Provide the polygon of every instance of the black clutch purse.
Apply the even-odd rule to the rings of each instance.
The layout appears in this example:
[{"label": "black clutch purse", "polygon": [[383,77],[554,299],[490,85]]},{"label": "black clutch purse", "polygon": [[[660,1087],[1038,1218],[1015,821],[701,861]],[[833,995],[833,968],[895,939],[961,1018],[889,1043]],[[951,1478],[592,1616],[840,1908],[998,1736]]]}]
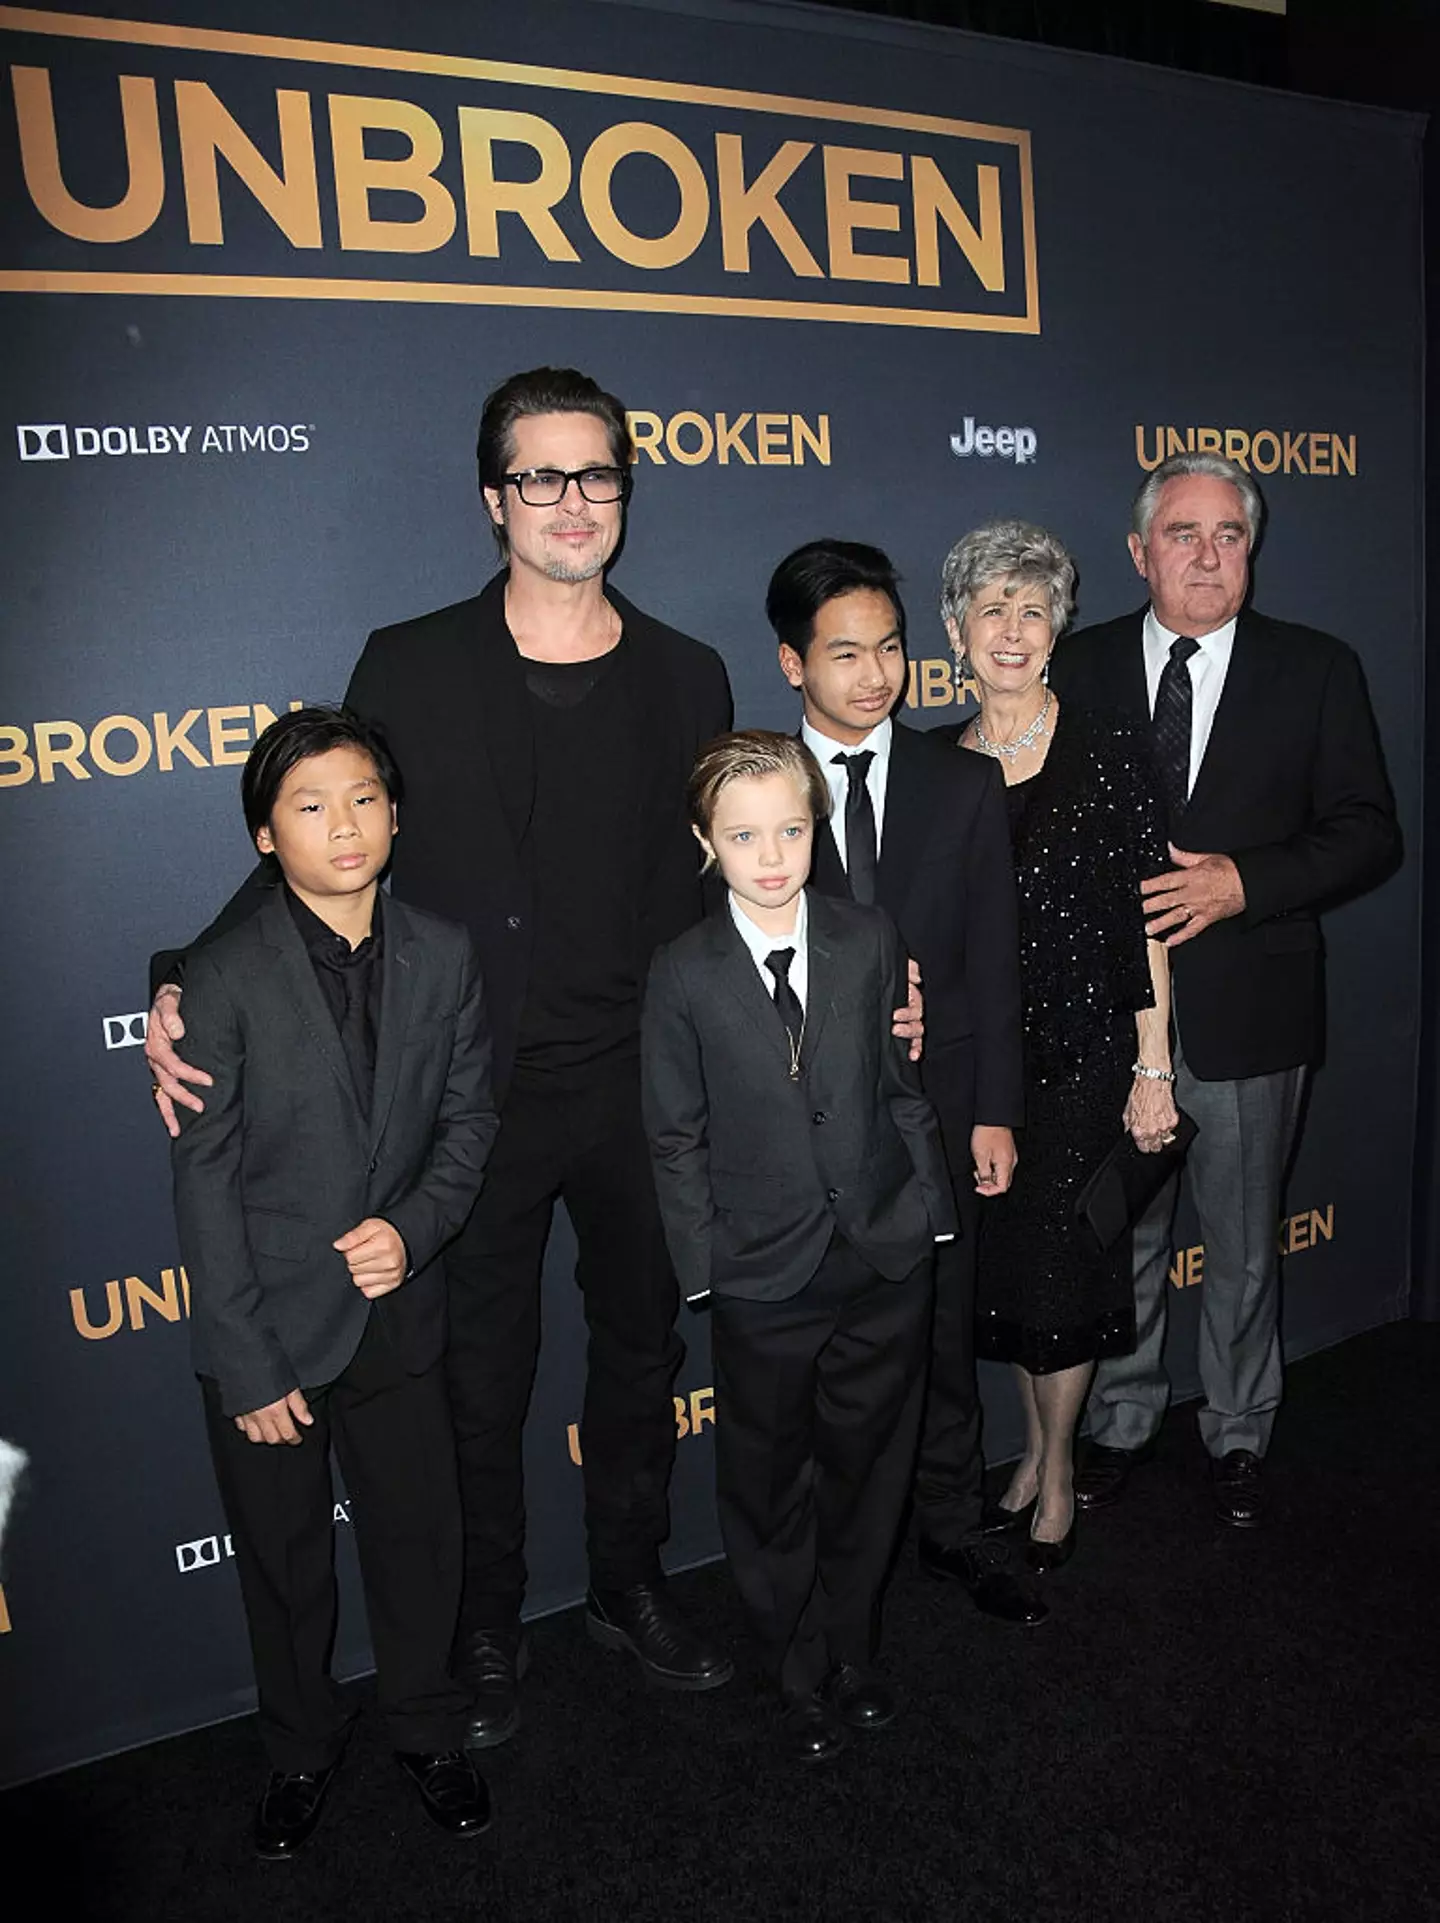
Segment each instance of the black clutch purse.
[{"label": "black clutch purse", "polygon": [[1081,1239],[1097,1254],[1107,1253],[1134,1226],[1179,1168],[1199,1130],[1196,1123],[1183,1111],[1179,1111],[1174,1141],[1153,1153],[1142,1152],[1125,1131],[1082,1185],[1075,1199],[1074,1214]]}]

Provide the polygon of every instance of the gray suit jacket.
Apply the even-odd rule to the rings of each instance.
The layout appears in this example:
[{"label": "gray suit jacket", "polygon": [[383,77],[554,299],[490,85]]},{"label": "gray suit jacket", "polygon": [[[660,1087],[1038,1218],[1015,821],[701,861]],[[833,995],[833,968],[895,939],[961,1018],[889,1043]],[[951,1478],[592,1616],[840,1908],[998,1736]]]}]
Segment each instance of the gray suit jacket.
[{"label": "gray suit jacket", "polygon": [[651,968],[642,1027],[644,1109],[667,1241],[683,1292],[689,1297],[707,1290],[753,1300],[782,1300],[799,1292],[814,1275],[836,1228],[882,1275],[898,1281],[913,1269],[936,1237],[956,1232],[955,1204],[934,1114],[903,1044],[891,1035],[892,1012],[904,999],[904,964],[895,928],[883,911],[811,892],[808,898],[809,972],[800,1078],[790,1079],[788,1038],[726,906],[659,952]]},{"label": "gray suit jacket", "polygon": [[446,1315],[437,1253],[461,1228],[478,1192],[497,1122],[490,1095],[490,1042],[475,951],[463,929],[388,898],[384,906],[381,1012],[370,1117],[362,1112],[335,1024],[279,887],[254,916],[190,956],[184,1003],[189,1058],[215,1076],[201,1115],[184,1110],[172,1160],[180,1250],[190,1282],[193,1366],[218,1381],[226,1413],[242,1413],[336,1379],[358,1348],[372,1306],[356,1287],[333,1241],[370,1215],[387,1218],[404,1239],[412,1271],[402,1286],[373,1305],[407,1371],[430,1368],[443,1350]]}]

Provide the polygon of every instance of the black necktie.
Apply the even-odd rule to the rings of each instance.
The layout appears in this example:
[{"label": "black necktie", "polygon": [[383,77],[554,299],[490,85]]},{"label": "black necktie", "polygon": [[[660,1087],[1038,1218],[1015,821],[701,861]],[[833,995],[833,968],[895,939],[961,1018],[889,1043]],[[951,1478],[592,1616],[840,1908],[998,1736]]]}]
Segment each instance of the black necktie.
[{"label": "black necktie", "polygon": [[1158,685],[1152,724],[1153,744],[1172,823],[1183,813],[1189,794],[1192,735],[1192,683],[1187,663],[1200,646],[1192,637],[1180,636],[1175,639]]},{"label": "black necktie", "polygon": [[794,948],[782,948],[771,951],[765,958],[765,965],[775,978],[774,1004],[789,1037],[791,1056],[791,1073],[793,1079],[798,1073],[799,1057],[804,1025],[804,1012],[798,997],[788,979],[788,971],[795,954]]},{"label": "black necktie", "polygon": [[866,750],[853,755],[836,755],[833,762],[845,765],[848,782],[845,810],[846,869],[852,898],[859,903],[874,904],[876,891],[877,843],[874,812],[867,782],[868,767],[875,758],[873,751]]}]

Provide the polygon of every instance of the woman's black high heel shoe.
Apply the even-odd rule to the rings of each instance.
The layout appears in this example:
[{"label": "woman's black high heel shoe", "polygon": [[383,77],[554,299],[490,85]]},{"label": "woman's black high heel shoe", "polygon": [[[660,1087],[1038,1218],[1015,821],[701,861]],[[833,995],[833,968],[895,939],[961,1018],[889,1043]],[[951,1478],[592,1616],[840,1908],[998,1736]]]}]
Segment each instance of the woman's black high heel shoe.
[{"label": "woman's black high heel shoe", "polygon": [[1070,1560],[1074,1552],[1076,1531],[1074,1516],[1064,1537],[1055,1542],[1039,1540],[1031,1536],[1027,1543],[1025,1553],[1025,1564],[1028,1570],[1037,1575],[1051,1572],[1061,1567]]},{"label": "woman's black high heel shoe", "polygon": [[1038,1501],[1038,1494],[1019,1509],[1008,1508],[998,1500],[984,1502],[979,1524],[979,1534],[983,1537],[993,1537],[1020,1533],[1029,1529]]}]

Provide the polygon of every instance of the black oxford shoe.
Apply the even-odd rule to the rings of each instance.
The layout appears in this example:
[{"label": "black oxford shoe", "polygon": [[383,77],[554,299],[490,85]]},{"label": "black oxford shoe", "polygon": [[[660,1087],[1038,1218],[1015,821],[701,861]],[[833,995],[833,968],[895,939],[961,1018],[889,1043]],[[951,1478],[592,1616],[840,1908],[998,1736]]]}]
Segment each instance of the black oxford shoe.
[{"label": "black oxford shoe", "polygon": [[662,1583],[639,1583],[624,1589],[592,1588],[587,1592],[587,1631],[593,1640],[605,1647],[624,1650],[633,1655],[650,1683],[674,1690],[703,1691],[725,1685],[734,1674],[734,1662],[720,1650],[707,1644],[674,1608]]},{"label": "black oxford shoe", "polygon": [[1049,1607],[993,1559],[1004,1552],[963,1544],[947,1545],[921,1537],[918,1552],[922,1569],[935,1578],[960,1582],[980,1612],[1019,1626],[1034,1626],[1048,1619]]},{"label": "black oxford shoe", "polygon": [[461,1837],[479,1836],[491,1823],[490,1797],[484,1781],[466,1751],[458,1749],[434,1754],[395,1751],[397,1762],[414,1784],[427,1817],[448,1834]]},{"label": "black oxford shoe", "polygon": [[333,1764],[315,1772],[272,1773],[256,1809],[252,1832],[255,1852],[262,1860],[285,1861],[296,1855],[310,1839],[323,1813],[326,1795],[337,1766]]},{"label": "black oxford shoe", "polygon": [[845,1728],[834,1706],[816,1694],[785,1698],[779,1728],[780,1750],[787,1761],[809,1765],[828,1762],[840,1754],[848,1740]]},{"label": "black oxford shoe", "polygon": [[521,1721],[518,1686],[529,1666],[529,1644],[524,1632],[518,1627],[506,1630],[481,1627],[462,1637],[456,1668],[457,1677],[471,1692],[470,1720],[465,1740],[467,1747],[481,1749],[499,1745],[514,1735]]},{"label": "black oxford shoe", "polygon": [[1153,1441],[1131,1450],[1091,1443],[1073,1479],[1074,1498],[1080,1509],[1094,1511],[1111,1505],[1120,1499],[1134,1469],[1149,1461],[1154,1453]]},{"label": "black oxford shoe", "polygon": [[826,1681],[824,1695],[846,1727],[861,1731],[874,1731],[884,1728],[896,1718],[897,1706],[892,1690],[881,1677],[857,1665],[844,1664],[837,1667]]},{"label": "black oxford shoe", "polygon": [[1232,1528],[1255,1529],[1263,1522],[1264,1498],[1261,1459],[1251,1451],[1239,1448],[1211,1461],[1211,1489],[1217,1520]]}]

